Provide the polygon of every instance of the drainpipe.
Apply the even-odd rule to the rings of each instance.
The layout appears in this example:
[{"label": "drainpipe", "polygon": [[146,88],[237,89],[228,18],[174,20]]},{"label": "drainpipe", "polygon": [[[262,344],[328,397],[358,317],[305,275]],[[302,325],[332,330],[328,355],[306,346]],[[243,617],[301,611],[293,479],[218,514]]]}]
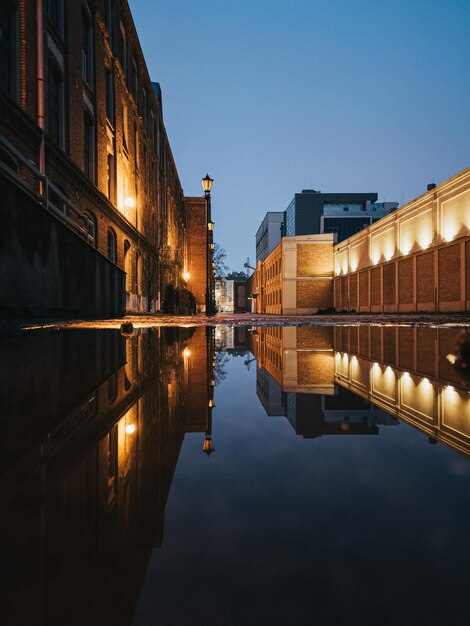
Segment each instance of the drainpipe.
[{"label": "drainpipe", "polygon": [[[37,109],[38,125],[40,129],[41,133],[39,149],[39,170],[42,177],[45,177],[45,112],[44,89],[44,32],[43,9],[43,0],[36,0],[37,32],[37,96],[38,94]],[[43,180],[41,180],[41,194],[43,191]]]}]

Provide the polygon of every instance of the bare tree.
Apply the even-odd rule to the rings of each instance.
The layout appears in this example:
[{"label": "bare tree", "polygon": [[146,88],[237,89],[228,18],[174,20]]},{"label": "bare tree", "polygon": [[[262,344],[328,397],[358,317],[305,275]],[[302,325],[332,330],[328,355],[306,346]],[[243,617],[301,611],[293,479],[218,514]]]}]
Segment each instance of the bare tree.
[{"label": "bare tree", "polygon": [[214,251],[213,256],[213,261],[215,262],[216,276],[223,276],[228,269],[228,267],[225,262],[227,255],[225,249],[217,243],[215,243]]},{"label": "bare tree", "polygon": [[152,210],[148,206],[146,211],[144,211],[143,228],[146,238],[151,248],[148,252],[143,261],[142,270],[142,286],[144,294],[147,300],[147,311],[151,312],[152,303],[155,299],[157,295],[159,286],[160,272],[159,252],[160,248],[159,241],[159,219],[157,211]]}]

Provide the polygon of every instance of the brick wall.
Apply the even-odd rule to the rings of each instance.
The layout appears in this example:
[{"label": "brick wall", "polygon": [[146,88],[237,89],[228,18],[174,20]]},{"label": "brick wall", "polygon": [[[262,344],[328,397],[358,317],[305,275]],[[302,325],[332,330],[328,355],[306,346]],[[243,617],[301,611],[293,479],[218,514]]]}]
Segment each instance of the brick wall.
[{"label": "brick wall", "polygon": [[196,298],[196,306],[198,312],[205,311],[205,302],[207,271],[207,257],[206,255],[208,242],[207,235],[207,208],[205,198],[201,197],[185,197],[186,215],[187,243],[187,251],[186,270],[190,276],[187,282],[188,288]]},{"label": "brick wall", "polygon": [[297,246],[297,277],[303,277],[326,276],[333,276],[333,261],[332,248],[331,244],[314,243],[316,244],[309,243],[305,244],[299,243]]},{"label": "brick wall", "polygon": [[328,280],[316,279],[311,281],[299,280],[297,282],[297,308],[311,308],[312,306],[316,308],[324,308],[332,306],[333,298],[333,282]]}]

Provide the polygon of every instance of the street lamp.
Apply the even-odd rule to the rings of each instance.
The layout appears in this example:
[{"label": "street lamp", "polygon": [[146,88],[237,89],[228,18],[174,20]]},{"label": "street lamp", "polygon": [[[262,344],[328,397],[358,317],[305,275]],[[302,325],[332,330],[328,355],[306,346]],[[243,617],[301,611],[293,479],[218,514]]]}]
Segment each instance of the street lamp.
[{"label": "street lamp", "polygon": [[[210,194],[213,182],[214,179],[211,179],[209,175],[207,173],[206,175],[202,180],[202,184],[205,195]],[[208,222],[210,222],[210,216],[208,216]]]},{"label": "street lamp", "polygon": [[206,202],[206,219],[207,223],[206,238],[206,292],[205,297],[206,311],[206,315],[215,315],[215,304],[213,296],[214,290],[214,279],[211,271],[212,265],[212,258],[214,245],[213,242],[213,223],[211,219],[211,197],[210,193],[213,185],[213,179],[208,174],[201,180]]}]

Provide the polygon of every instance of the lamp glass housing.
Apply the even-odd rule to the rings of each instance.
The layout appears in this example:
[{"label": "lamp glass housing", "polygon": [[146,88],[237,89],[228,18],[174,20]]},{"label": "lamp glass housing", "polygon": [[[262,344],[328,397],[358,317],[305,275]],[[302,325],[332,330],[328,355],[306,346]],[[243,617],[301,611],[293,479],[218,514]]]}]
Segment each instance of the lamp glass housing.
[{"label": "lamp glass housing", "polygon": [[202,186],[205,193],[210,193],[212,187],[213,181],[207,173],[206,175],[202,180]]}]

